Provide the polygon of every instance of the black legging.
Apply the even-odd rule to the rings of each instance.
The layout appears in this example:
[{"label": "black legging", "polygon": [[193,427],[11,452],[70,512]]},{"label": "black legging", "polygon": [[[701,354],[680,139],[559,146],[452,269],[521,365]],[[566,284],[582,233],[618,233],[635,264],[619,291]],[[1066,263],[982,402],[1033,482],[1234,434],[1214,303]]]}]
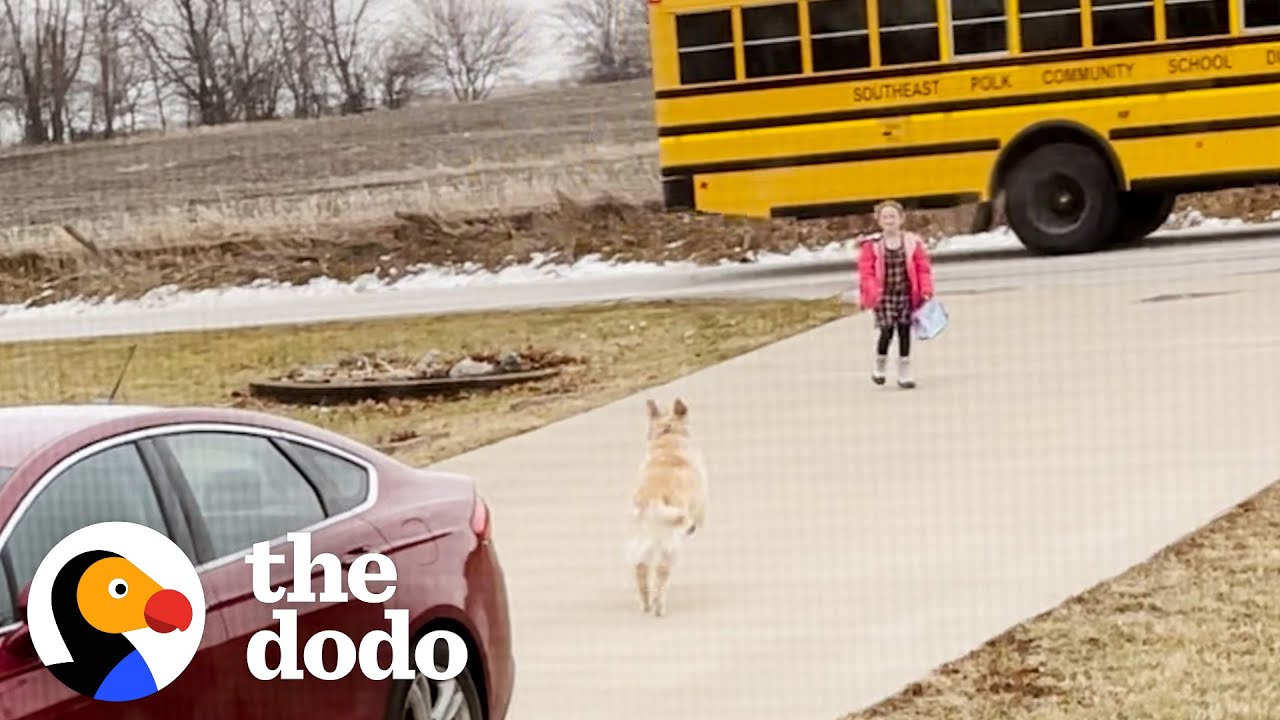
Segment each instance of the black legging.
[{"label": "black legging", "polygon": [[[896,327],[898,337],[899,355],[904,358],[909,356],[910,351],[911,329],[910,324],[901,324]],[[895,332],[895,328],[892,324],[881,329],[877,345],[877,351],[879,355],[883,356],[888,354],[891,341]]]}]

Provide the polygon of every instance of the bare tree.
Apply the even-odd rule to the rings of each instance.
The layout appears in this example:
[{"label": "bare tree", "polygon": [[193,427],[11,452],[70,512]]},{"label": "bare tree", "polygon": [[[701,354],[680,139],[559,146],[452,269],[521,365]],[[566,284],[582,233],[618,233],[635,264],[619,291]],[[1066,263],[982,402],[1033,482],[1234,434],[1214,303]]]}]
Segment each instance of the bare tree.
[{"label": "bare tree", "polygon": [[34,9],[34,18],[28,18],[25,5],[13,0],[3,0],[5,19],[8,31],[12,66],[17,83],[18,103],[15,109],[22,122],[24,143],[39,144],[47,142],[47,127],[44,114],[45,94],[43,66],[44,62],[43,47],[38,34],[31,31],[30,26],[40,27],[44,22],[42,6],[38,4]]},{"label": "bare tree", "polygon": [[23,104],[20,79],[15,60],[16,54],[16,49],[7,18],[0,18],[0,110],[13,115],[18,124],[21,124],[21,108]]},{"label": "bare tree", "polygon": [[3,0],[3,9],[10,42],[10,60],[20,88],[21,100],[17,109],[22,121],[24,142],[31,144],[67,141],[70,137],[70,95],[78,79],[85,46],[83,23],[86,13],[85,0]]},{"label": "bare tree", "polygon": [[154,102],[156,117],[162,132],[168,131],[167,91],[169,84],[166,79],[164,70],[150,44],[146,42],[148,36],[143,32],[139,23],[134,23],[133,34],[142,48],[142,55],[145,60],[147,83],[151,90],[151,101]]},{"label": "bare tree", "polygon": [[374,70],[379,92],[379,101],[383,107],[390,109],[401,109],[418,92],[420,83],[431,75],[431,68],[422,49],[415,45],[414,41],[403,34],[381,42],[380,50],[374,63]]},{"label": "bare tree", "polygon": [[46,84],[48,91],[48,104],[47,109],[51,142],[62,143],[70,139],[69,129],[72,124],[70,94],[77,84],[85,51],[87,34],[84,30],[83,22],[88,15],[88,0],[51,0],[39,40],[44,45]]},{"label": "bare tree", "polygon": [[144,42],[152,62],[166,85],[172,86],[199,124],[218,125],[233,120],[228,92],[220,72],[222,60],[219,56],[223,46],[223,34],[227,26],[228,0],[162,0],[154,10],[146,13],[136,29],[137,36]]},{"label": "bare tree", "polygon": [[129,0],[94,0],[90,12],[91,52],[95,74],[90,84],[92,120],[90,126],[97,128],[97,116],[101,113],[102,135],[107,138],[115,137],[118,129],[118,122],[125,117],[135,118],[143,89],[144,59],[134,43],[133,28],[136,18]]},{"label": "bare tree", "polygon": [[216,125],[240,120],[251,121],[276,117],[285,74],[280,65],[282,42],[278,27],[272,22],[270,6],[251,0],[159,0],[154,10],[141,14],[136,32],[147,48],[150,61],[166,87],[171,88],[187,107],[190,120],[197,124]]},{"label": "bare tree", "polygon": [[367,81],[365,60],[362,56],[361,37],[363,23],[370,6],[370,0],[319,0],[321,7],[318,29],[328,68],[342,94],[341,110],[345,114],[359,113],[365,109],[367,98]]},{"label": "bare tree", "polygon": [[319,15],[318,0],[272,0],[272,11],[275,25],[280,41],[280,60],[281,80],[290,97],[294,117],[301,118],[319,117],[327,107],[327,98],[322,86],[324,57],[319,34],[313,26],[313,18]]},{"label": "bare tree", "polygon": [[528,24],[526,16],[507,0],[415,0],[418,12],[418,29],[424,61],[430,66],[433,78],[445,84],[457,100],[464,102],[480,100],[489,96],[502,75],[514,69],[528,45]]},{"label": "bare tree", "polygon": [[648,42],[648,19],[647,0],[564,0],[555,16],[561,39],[567,44],[576,60],[582,80],[589,82],[609,82],[644,77],[650,72],[650,54]]},{"label": "bare tree", "polygon": [[283,78],[278,65],[280,43],[274,27],[268,23],[262,6],[253,0],[227,0],[222,18],[225,24],[219,35],[221,50],[219,67],[223,85],[228,91],[229,119],[238,119],[251,122],[275,117]]}]

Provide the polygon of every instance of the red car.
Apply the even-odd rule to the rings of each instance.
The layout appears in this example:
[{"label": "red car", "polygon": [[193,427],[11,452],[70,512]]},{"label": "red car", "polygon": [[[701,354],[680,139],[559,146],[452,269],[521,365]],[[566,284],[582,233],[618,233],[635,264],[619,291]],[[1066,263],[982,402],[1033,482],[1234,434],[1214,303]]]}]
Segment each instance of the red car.
[{"label": "red car", "polygon": [[[0,408],[0,719],[134,720],[176,718],[282,720],[326,717],[347,720],[504,720],[514,681],[506,585],[492,542],[488,509],[468,478],[413,468],[371,448],[313,426],[264,414],[236,410],[92,405]],[[127,521],[158,529],[184,550],[200,574],[207,607],[203,641],[190,666],[173,682],[148,698],[118,703],[91,700],[68,689],[38,660],[24,621],[26,589],[40,561],[57,542],[79,528],[103,521]],[[258,630],[279,628],[270,612],[281,607],[298,609],[299,665],[305,640],[321,630],[338,630],[357,641],[373,630],[390,631],[383,609],[408,609],[413,640],[439,628],[460,633],[469,646],[466,671],[454,681],[436,682],[417,672],[415,679],[371,681],[357,668],[342,679],[258,680],[249,673],[246,658],[249,640]],[[271,566],[274,587],[292,587],[292,554],[283,536],[292,531],[310,531],[313,555],[330,552],[347,562],[362,554],[380,553],[392,559],[399,579],[394,593],[385,603],[263,604],[252,595],[251,567],[242,560],[254,543],[268,539],[287,562]],[[336,652],[328,642],[324,666],[334,668]],[[273,644],[265,659],[274,667],[281,659]],[[443,667],[446,644],[437,642],[437,663]],[[388,668],[390,652],[384,648],[379,664]],[[312,587],[321,588],[318,565]]]}]

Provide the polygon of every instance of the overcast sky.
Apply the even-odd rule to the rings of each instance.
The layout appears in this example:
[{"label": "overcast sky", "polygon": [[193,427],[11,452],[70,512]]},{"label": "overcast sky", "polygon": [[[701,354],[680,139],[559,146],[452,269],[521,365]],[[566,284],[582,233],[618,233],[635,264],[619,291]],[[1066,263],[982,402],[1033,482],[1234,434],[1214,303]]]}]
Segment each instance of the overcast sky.
[{"label": "overcast sky", "polygon": [[554,24],[554,8],[559,4],[558,0],[512,0],[526,11],[531,19],[533,41],[539,49],[535,57],[529,59],[525,71],[533,81],[543,81],[557,79],[564,74],[569,61],[566,55],[557,49],[556,36],[556,28]]},{"label": "overcast sky", "polygon": [[[556,7],[560,6],[560,0],[508,0],[525,13],[530,25],[531,43],[534,49],[532,55],[526,58],[519,75],[534,82],[543,82],[558,79],[566,74],[569,58],[558,48],[557,37],[558,29],[554,16]],[[379,23],[385,23],[384,28],[397,26],[395,19],[410,16],[413,12],[413,0],[372,0],[371,16],[376,15]]]}]

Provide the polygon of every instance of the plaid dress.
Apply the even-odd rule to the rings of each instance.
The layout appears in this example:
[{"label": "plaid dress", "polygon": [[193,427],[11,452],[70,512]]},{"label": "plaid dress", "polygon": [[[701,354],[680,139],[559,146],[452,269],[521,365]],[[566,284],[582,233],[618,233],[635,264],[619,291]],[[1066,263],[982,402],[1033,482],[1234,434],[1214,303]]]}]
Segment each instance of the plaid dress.
[{"label": "plaid dress", "polygon": [[905,247],[894,249],[885,248],[884,255],[885,274],[882,298],[875,312],[876,326],[881,329],[894,326],[909,325],[911,321],[910,283],[907,271]]}]

